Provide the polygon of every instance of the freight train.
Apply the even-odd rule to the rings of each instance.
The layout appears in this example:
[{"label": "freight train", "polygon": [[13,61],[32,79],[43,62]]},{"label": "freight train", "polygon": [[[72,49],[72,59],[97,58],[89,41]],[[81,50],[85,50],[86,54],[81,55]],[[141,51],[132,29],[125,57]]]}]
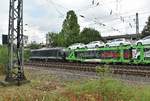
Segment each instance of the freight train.
[{"label": "freight train", "polygon": [[150,45],[140,45],[136,46],[124,46],[110,47],[106,47],[91,49],[80,49],[70,50],[63,48],[46,48],[33,50],[31,51],[31,55],[30,60],[39,61],[60,61],[77,62],[87,62],[96,63],[100,63],[111,64],[109,63],[118,64],[120,63],[125,64],[150,64]]}]

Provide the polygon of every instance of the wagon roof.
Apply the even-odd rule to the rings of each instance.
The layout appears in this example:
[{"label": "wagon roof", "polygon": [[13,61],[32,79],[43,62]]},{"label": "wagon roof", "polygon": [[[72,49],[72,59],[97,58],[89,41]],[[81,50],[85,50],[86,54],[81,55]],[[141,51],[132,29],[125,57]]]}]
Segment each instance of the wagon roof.
[{"label": "wagon roof", "polygon": [[57,47],[53,48],[46,48],[36,49],[30,50],[32,51],[36,51],[49,50],[63,50],[65,48],[61,47]]}]

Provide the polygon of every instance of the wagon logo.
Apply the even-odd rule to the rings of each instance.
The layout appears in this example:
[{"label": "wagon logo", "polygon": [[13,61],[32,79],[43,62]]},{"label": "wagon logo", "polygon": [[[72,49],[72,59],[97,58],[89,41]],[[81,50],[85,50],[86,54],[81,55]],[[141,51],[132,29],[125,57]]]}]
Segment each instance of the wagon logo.
[{"label": "wagon logo", "polygon": [[110,51],[112,52],[103,52],[101,55],[102,58],[117,58],[121,55],[119,53],[115,52]]}]

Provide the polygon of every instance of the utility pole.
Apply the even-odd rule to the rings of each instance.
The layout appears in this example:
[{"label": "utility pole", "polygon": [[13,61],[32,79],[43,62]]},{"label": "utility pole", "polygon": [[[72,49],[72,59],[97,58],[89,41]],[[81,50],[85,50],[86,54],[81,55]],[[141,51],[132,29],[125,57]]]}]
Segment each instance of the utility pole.
[{"label": "utility pole", "polygon": [[[8,35],[8,51],[9,59],[9,63],[7,67],[7,74],[5,80],[7,82],[16,82],[18,83],[22,81],[26,80],[26,78],[24,74],[24,68],[23,70],[24,66],[23,57],[24,52],[23,54],[24,47],[23,34],[23,0],[10,0],[9,13],[9,18]],[[17,72],[15,73],[14,74],[14,69],[17,69]]]},{"label": "utility pole", "polygon": [[136,15],[136,34],[139,34],[139,17],[137,12]]},{"label": "utility pole", "polygon": [[47,33],[46,36],[46,45],[48,48],[50,44],[49,39],[49,33]]},{"label": "utility pole", "polygon": [[137,38],[140,39],[141,37],[141,36],[139,32],[139,15],[140,14],[136,13],[136,21],[135,19],[136,23],[136,30]]}]

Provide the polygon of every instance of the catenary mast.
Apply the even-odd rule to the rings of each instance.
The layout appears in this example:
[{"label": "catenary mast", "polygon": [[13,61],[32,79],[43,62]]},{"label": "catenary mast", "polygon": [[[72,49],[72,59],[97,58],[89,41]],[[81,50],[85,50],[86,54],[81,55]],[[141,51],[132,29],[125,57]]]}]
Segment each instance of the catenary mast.
[{"label": "catenary mast", "polygon": [[[9,59],[9,63],[7,67],[7,74],[5,80],[5,81],[10,82],[19,81],[17,82],[26,80],[26,78],[24,74],[24,68],[23,70],[24,66],[23,57],[24,52],[23,54],[24,47],[23,34],[23,0],[10,0],[9,13],[9,18],[8,35],[8,51]],[[14,73],[14,69],[17,69],[17,73]]]}]

